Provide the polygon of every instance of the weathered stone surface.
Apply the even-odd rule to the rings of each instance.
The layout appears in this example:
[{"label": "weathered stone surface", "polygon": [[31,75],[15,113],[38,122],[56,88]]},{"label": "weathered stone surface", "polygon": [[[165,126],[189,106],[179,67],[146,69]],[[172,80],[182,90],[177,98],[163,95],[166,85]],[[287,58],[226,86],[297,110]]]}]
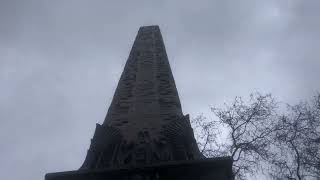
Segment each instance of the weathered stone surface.
[{"label": "weathered stone surface", "polygon": [[230,179],[232,162],[231,158],[205,159],[200,152],[196,143],[188,115],[183,115],[179,98],[160,31],[159,26],[148,26],[140,28],[115,92],[113,99],[106,116],[104,123],[101,125],[97,124],[94,136],[91,141],[91,144],[84,162],[79,171],[47,174],[45,179],[50,180],[78,179],[76,180],[93,179],[122,179],[126,180],[181,179],[202,179],[204,180],[213,178],[218,179]]},{"label": "weathered stone surface", "polygon": [[120,79],[111,104],[102,127],[98,126],[86,159],[81,169],[93,169],[98,168],[129,165],[130,164],[150,164],[165,161],[196,159],[203,157],[198,149],[189,120],[189,116],[183,116],[178,94],[168,60],[161,34],[158,26],[149,26],[140,28]]},{"label": "weathered stone surface", "polygon": [[160,133],[162,129],[161,127],[172,121],[182,117],[181,105],[171,70],[159,27],[157,26],[148,26],[146,27],[141,27],[137,35],[117,88],[103,125],[116,127],[122,131],[123,138],[128,141],[136,141],[141,131],[148,131],[150,139],[159,139],[161,135]]}]

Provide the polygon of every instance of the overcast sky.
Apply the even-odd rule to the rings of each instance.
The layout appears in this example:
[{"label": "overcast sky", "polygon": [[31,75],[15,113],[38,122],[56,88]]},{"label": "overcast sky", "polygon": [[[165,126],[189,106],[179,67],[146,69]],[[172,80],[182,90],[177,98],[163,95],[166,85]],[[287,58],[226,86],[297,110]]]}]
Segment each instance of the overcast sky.
[{"label": "overcast sky", "polygon": [[43,180],[46,172],[73,170],[79,168],[83,161],[95,128],[95,123],[102,123],[137,32],[140,26],[156,24],[160,26],[180,97],[184,113],[193,117],[204,112],[208,112],[209,105],[221,105],[237,96],[247,96],[253,91],[270,92],[281,101],[293,103],[310,97],[320,90],[319,78],[320,74],[320,0],[283,0],[229,1],[199,0],[195,1],[155,0],[116,1],[100,0],[0,0],[0,176],[2,180],[19,180],[24,179]]}]

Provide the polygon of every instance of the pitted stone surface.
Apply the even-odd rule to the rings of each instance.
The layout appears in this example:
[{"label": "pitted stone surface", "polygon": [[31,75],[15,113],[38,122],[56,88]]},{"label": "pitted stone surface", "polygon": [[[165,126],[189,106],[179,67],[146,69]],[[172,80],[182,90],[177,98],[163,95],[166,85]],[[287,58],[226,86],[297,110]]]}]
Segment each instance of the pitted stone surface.
[{"label": "pitted stone surface", "polygon": [[48,180],[121,180],[174,180],[179,179],[192,180],[196,179],[205,180],[209,179],[226,180],[232,180],[232,158],[222,159],[205,159],[198,149],[188,115],[183,116],[179,99],[161,35],[160,31],[158,26],[149,26],[140,28],[121,77],[113,99],[103,125],[97,124],[96,129],[84,162],[80,169],[76,171],[53,173],[46,174],[45,179]]},{"label": "pitted stone surface", "polygon": [[151,164],[162,162],[180,160],[189,160],[198,159],[202,157],[195,140],[188,116],[183,115],[179,98],[160,31],[159,26],[140,27],[128,59],[116,89],[114,97],[110,106],[103,125],[97,125],[97,127],[85,160],[81,169],[96,169],[108,167],[113,167],[144,164]]},{"label": "pitted stone surface", "polygon": [[136,141],[139,132],[147,130],[151,139],[159,139],[161,128],[172,120],[182,117],[182,112],[180,102],[175,84],[168,60],[161,34],[158,26],[149,26],[140,28],[121,77],[112,102],[107,114],[104,124],[105,125],[111,126],[119,128],[126,140],[131,141]]}]

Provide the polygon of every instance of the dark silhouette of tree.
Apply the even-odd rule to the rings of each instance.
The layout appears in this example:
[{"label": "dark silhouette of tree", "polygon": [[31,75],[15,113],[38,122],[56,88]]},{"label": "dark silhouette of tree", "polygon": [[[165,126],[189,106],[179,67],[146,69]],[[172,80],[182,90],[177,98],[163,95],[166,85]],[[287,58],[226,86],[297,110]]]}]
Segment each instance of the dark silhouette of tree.
[{"label": "dark silhouette of tree", "polygon": [[273,166],[271,174],[274,179],[292,179],[296,180],[311,179],[320,179],[320,103],[320,94],[315,97],[311,103],[304,102],[293,106],[288,105],[288,112],[285,114],[280,116],[277,125],[277,129],[274,134],[274,148],[276,152],[274,158],[270,159]]},{"label": "dark silhouette of tree", "polygon": [[[207,121],[202,115],[194,120],[196,132],[200,132],[201,136],[197,138],[200,139],[199,147],[206,156],[228,155],[232,157],[234,162],[233,165],[235,177],[238,179],[244,179],[246,174],[254,175],[254,173],[262,161],[267,159],[272,155],[269,149],[271,140],[270,135],[273,131],[273,119],[275,115],[276,103],[271,95],[262,95],[258,93],[250,94],[250,100],[246,103],[239,97],[235,98],[231,105],[227,105],[223,108],[212,108],[212,112],[219,118],[215,121]],[[215,132],[219,126],[227,129],[227,141],[221,142],[217,142],[216,138],[218,133]]]},{"label": "dark silhouette of tree", "polygon": [[241,97],[236,97],[230,105],[226,104],[223,108],[217,108],[215,107],[211,109],[216,118],[213,120],[202,115],[195,118],[192,122],[199,147],[203,154],[208,157],[225,156],[230,156],[234,159],[233,168],[236,179],[244,179],[249,176],[253,176],[258,172],[265,172],[270,179],[290,179],[295,180],[320,179],[320,93],[309,103],[306,102],[291,106],[287,104],[287,111],[279,113],[279,109],[278,104],[270,94],[264,95],[259,93],[255,93],[250,95],[249,101],[243,101]]},{"label": "dark silhouette of tree", "polygon": [[195,132],[195,136],[197,140],[198,146],[202,154],[206,156],[207,157],[214,157],[222,155],[226,155],[224,145],[216,141],[221,133],[218,122],[213,120],[208,120],[205,116],[201,115],[191,120],[193,121],[192,122],[193,128]]}]

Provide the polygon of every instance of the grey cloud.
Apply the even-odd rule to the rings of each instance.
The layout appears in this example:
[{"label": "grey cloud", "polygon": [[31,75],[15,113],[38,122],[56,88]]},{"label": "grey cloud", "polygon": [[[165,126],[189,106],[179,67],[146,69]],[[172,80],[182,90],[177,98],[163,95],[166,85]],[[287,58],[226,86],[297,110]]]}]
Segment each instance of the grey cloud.
[{"label": "grey cloud", "polygon": [[70,0],[66,1],[32,0],[28,1],[2,0],[0,4],[0,118],[1,122],[0,139],[1,146],[0,179],[43,179],[44,173],[76,169],[82,164],[97,121],[102,123],[119,78],[139,26],[154,24],[160,25],[182,103],[184,113],[190,113],[192,117],[203,112],[208,113],[208,105],[220,105],[238,95],[245,96],[254,91],[270,92],[283,101],[294,103],[311,96],[320,89],[320,84],[316,82],[320,76],[319,12],[319,1],[300,1],[296,0],[280,1],[275,0],[267,1],[214,1],[210,0],[192,1],[101,1]]}]

